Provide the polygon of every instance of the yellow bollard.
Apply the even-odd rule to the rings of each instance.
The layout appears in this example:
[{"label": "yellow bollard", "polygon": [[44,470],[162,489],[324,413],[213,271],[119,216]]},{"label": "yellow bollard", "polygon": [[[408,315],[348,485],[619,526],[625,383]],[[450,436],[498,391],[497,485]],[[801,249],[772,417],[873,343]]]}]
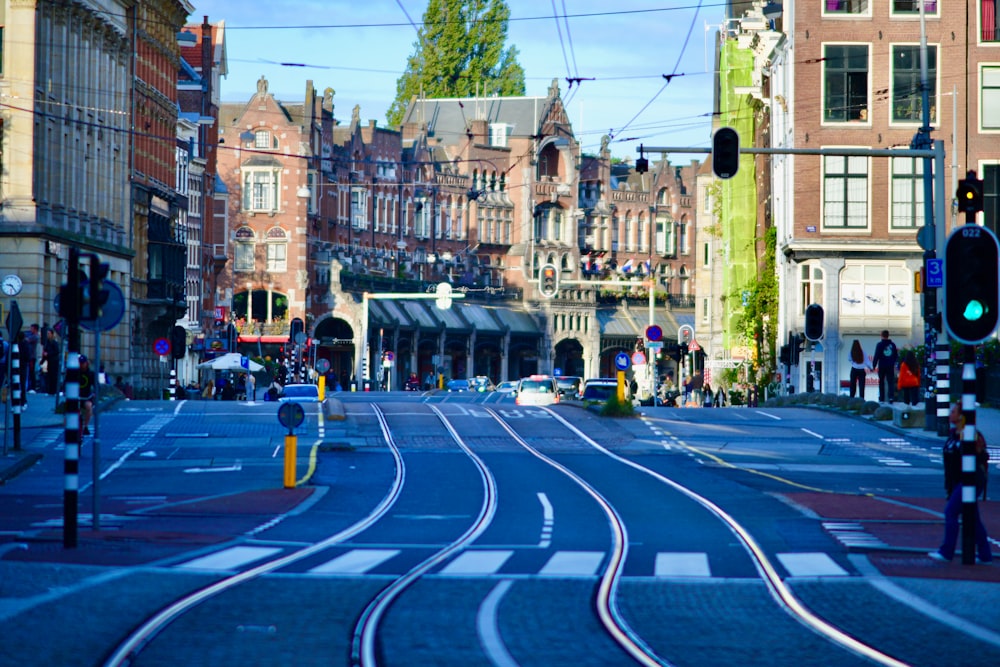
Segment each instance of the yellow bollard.
[{"label": "yellow bollard", "polygon": [[318,397],[321,402],[325,399],[325,375],[320,375],[318,381]]},{"label": "yellow bollard", "polygon": [[288,433],[285,437],[284,466],[284,488],[288,489],[295,488],[296,484],[297,436]]},{"label": "yellow bollard", "polygon": [[617,371],[617,398],[620,404],[624,404],[625,400],[625,371]]}]

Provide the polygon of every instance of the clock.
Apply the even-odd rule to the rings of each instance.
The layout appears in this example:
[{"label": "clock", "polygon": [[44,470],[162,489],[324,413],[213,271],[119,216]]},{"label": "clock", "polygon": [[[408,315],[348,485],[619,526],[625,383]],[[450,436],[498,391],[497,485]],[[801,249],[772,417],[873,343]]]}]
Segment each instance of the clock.
[{"label": "clock", "polygon": [[9,274],[3,277],[0,287],[5,295],[12,296],[16,296],[21,292],[23,284],[21,279],[16,274]]}]

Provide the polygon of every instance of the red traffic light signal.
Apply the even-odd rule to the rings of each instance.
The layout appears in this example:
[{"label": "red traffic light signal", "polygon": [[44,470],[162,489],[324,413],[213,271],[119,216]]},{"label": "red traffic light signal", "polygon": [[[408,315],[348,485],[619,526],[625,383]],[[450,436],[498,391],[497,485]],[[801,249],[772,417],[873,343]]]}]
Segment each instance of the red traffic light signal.
[{"label": "red traffic light signal", "polygon": [[543,297],[547,298],[551,298],[555,297],[559,289],[559,273],[557,267],[552,264],[546,264],[541,267],[539,278],[539,289]]},{"label": "red traffic light signal", "polygon": [[735,129],[728,127],[720,127],[713,136],[712,153],[712,168],[715,175],[721,179],[728,179],[734,177],[738,171],[740,156],[740,138],[738,133]]},{"label": "red traffic light signal", "polygon": [[951,336],[964,344],[978,344],[991,336],[998,323],[998,297],[1000,292],[998,266],[998,244],[996,236],[987,228],[974,224],[967,224],[955,229],[948,238],[945,250],[945,273],[944,277],[945,297],[945,323]]}]

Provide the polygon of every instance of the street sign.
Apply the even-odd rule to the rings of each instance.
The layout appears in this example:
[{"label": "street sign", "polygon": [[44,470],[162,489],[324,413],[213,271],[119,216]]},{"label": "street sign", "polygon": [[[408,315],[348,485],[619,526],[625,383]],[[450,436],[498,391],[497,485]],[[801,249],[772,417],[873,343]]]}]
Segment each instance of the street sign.
[{"label": "street sign", "polygon": [[316,362],[315,366],[317,371],[321,374],[327,373],[330,369],[331,365],[329,360],[324,358],[319,358]]},{"label": "street sign", "polygon": [[944,288],[944,262],[943,258],[933,258],[927,260],[926,275],[926,287],[931,288]]},{"label": "street sign", "polygon": [[[109,331],[118,325],[123,318],[125,310],[125,302],[123,293],[120,286],[108,279],[104,279],[102,290],[108,292],[108,298],[101,308],[100,316],[96,319],[81,319],[80,326],[89,331]],[[85,289],[88,281],[82,281]]]},{"label": "street sign", "polygon": [[161,356],[165,356],[170,354],[171,348],[169,340],[166,338],[159,338],[154,341],[153,348],[155,353]]},{"label": "street sign", "polygon": [[646,361],[645,353],[638,351],[633,353],[631,358],[632,364],[637,366],[641,365],[645,365]]},{"label": "street sign", "polygon": [[664,348],[664,343],[661,341],[651,341],[646,344],[646,349],[651,352],[655,353]]},{"label": "street sign", "polygon": [[615,365],[617,369],[623,371],[629,369],[630,362],[628,354],[624,352],[619,352],[615,357]]},{"label": "street sign", "polygon": [[683,325],[678,328],[678,343],[689,343],[694,337],[694,330],[692,326],[688,325]]},{"label": "street sign", "polygon": [[241,355],[240,360],[240,364],[243,369],[249,369],[249,359],[246,355]]},{"label": "street sign", "polygon": [[278,409],[278,418],[281,425],[291,430],[297,428],[303,423],[305,416],[304,408],[301,404],[294,402],[287,402],[280,405]]},{"label": "street sign", "polygon": [[692,339],[690,343],[688,348],[690,352],[696,352],[702,349],[700,345],[697,341]]},{"label": "street sign", "polygon": [[650,341],[656,342],[661,340],[662,336],[662,329],[657,325],[650,325],[645,329],[646,338]]}]

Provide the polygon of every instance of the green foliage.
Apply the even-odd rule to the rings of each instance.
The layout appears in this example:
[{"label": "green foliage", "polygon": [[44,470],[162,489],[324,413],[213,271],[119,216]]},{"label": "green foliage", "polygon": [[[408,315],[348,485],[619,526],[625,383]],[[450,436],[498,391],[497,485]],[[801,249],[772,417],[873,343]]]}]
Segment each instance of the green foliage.
[{"label": "green foliage", "polygon": [[505,47],[510,10],[504,0],[429,0],[412,54],[408,57],[407,68],[397,82],[397,91],[395,99],[387,112],[387,122],[391,128],[400,123],[411,98],[422,95],[429,98],[485,96],[516,96],[525,94],[525,73],[517,60],[518,52],[515,46]]},{"label": "green foliage", "polygon": [[631,417],[635,415],[635,411],[630,398],[620,403],[617,396],[611,396],[604,404],[600,412],[601,416],[610,417]]},{"label": "green foliage", "polygon": [[750,380],[754,383],[760,385],[770,381],[777,367],[776,350],[779,293],[776,266],[776,229],[770,226],[765,232],[764,241],[765,249],[757,270],[757,276],[744,286],[737,286],[739,292],[730,296],[737,304],[743,300],[743,290],[748,293],[741,321],[742,331],[738,333],[749,343],[755,347],[755,363],[751,369]]}]

